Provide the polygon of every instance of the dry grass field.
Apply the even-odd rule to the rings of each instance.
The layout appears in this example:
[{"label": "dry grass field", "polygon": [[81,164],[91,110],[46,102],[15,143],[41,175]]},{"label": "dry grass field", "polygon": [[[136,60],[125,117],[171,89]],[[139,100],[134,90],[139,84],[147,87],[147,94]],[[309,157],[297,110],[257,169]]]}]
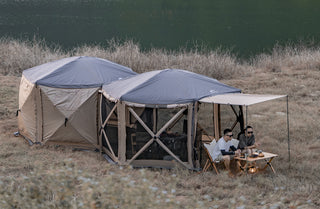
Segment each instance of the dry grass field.
[{"label": "dry grass field", "polygon": [[[0,208],[239,208],[320,208],[320,131],[319,127],[320,109],[320,52],[319,47],[306,47],[302,45],[282,47],[276,46],[270,54],[261,54],[247,61],[241,61],[228,52],[199,50],[189,51],[170,52],[163,50],[151,50],[143,53],[137,44],[130,41],[122,44],[112,40],[106,49],[96,46],[84,46],[65,52],[59,48],[50,48],[42,41],[21,41],[9,39],[0,39]],[[14,137],[13,133],[17,131],[16,112],[18,108],[18,90],[22,70],[36,65],[65,57],[78,55],[95,56],[107,59],[129,67],[138,72],[169,68],[178,68],[192,71],[216,78],[225,83],[241,89],[246,93],[277,94],[289,94],[291,163],[289,167],[287,150],[286,107],[285,99],[276,100],[248,107],[248,122],[255,127],[255,133],[263,150],[280,154],[273,162],[276,174],[269,171],[253,175],[246,175],[230,178],[225,171],[218,175],[211,171],[200,174],[180,168],[169,170],[135,169],[108,164],[98,153],[88,151],[76,151],[69,147],[53,146],[30,146],[20,137]]]}]

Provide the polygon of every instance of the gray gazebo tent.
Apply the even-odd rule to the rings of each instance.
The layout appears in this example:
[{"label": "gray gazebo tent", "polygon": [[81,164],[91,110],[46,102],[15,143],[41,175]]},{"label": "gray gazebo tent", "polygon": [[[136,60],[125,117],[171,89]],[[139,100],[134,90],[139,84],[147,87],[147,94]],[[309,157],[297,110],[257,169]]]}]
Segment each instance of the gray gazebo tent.
[{"label": "gray gazebo tent", "polygon": [[[242,90],[221,83],[214,79],[201,75],[183,70],[171,69],[167,69],[144,73],[103,86],[102,90],[101,107],[101,137],[100,145],[102,150],[107,153],[112,160],[120,164],[130,164],[134,166],[153,167],[172,167],[174,164],[174,160],[191,169],[195,168],[194,150],[196,134],[197,114],[197,101],[204,97],[221,94],[234,93],[238,93]],[[180,132],[172,131],[179,122],[181,124]],[[172,110],[170,114],[162,110]],[[163,120],[162,124],[158,121]]]},{"label": "gray gazebo tent", "polygon": [[113,81],[128,77],[137,74],[130,69],[107,60],[94,57],[71,57],[40,65],[23,71],[20,85],[19,96],[19,109],[18,122],[20,134],[35,143],[42,143],[50,142],[58,144],[69,144],[79,146],[92,146],[97,144],[98,138],[98,92],[101,88],[103,84],[107,84]]}]

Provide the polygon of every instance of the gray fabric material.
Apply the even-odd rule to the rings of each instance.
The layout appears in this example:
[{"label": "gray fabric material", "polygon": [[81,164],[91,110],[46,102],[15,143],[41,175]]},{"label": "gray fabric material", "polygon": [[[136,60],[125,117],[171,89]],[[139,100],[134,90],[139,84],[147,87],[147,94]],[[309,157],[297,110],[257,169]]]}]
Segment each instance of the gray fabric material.
[{"label": "gray fabric material", "polygon": [[71,57],[43,64],[23,71],[23,75],[31,82],[37,85],[41,85],[46,86],[60,88],[87,88],[100,87],[104,84],[110,83],[113,81],[118,80],[129,77],[136,74],[131,69],[104,59],[93,57]]},{"label": "gray fabric material", "polygon": [[241,90],[224,84],[215,79],[187,71],[176,69],[164,69],[166,70],[161,70],[149,72],[137,75],[120,81],[116,81],[110,84],[103,86],[103,90],[111,97],[124,101],[145,104],[182,104],[197,101],[204,97],[220,94],[233,93],[241,92]]},{"label": "gray fabric material", "polygon": [[243,133],[239,135],[239,140],[238,149],[243,149],[248,146],[251,146],[255,144],[255,136],[253,134],[249,137],[246,137],[244,133]]}]

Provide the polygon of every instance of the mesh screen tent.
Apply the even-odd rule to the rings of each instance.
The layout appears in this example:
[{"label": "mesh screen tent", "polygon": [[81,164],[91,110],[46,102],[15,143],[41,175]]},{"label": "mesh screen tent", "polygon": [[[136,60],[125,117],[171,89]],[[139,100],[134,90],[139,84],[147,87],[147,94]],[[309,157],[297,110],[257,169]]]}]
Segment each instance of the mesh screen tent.
[{"label": "mesh screen tent", "polygon": [[20,134],[27,138],[33,142],[37,142],[42,144],[51,142],[58,144],[68,144],[80,146],[95,146],[98,142],[98,92],[102,87],[103,84],[107,84],[113,81],[125,78],[137,74],[128,68],[101,58],[91,57],[71,57],[40,65],[23,71],[20,84],[19,97],[19,107],[18,124]]},{"label": "mesh screen tent", "polygon": [[214,79],[184,70],[174,69],[164,69],[166,70],[153,71],[137,75],[120,81],[116,81],[102,87],[101,111],[101,141],[102,149],[116,162],[120,164],[129,164],[139,167],[172,167],[177,162],[186,167],[192,169],[196,167],[196,161],[194,151],[196,144],[196,139],[199,135],[196,130],[198,105],[197,101],[206,96],[239,92],[241,90],[224,84]]}]

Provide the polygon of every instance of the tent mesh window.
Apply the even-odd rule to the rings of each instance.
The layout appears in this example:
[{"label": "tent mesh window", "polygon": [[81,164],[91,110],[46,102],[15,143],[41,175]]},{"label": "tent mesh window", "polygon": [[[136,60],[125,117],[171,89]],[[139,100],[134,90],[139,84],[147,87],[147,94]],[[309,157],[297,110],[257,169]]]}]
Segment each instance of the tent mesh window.
[{"label": "tent mesh window", "polygon": [[[187,114],[182,114],[177,120],[168,127],[165,131],[160,134],[159,140],[173,153],[182,161],[187,161]],[[143,112],[139,116],[152,132],[156,134],[180,109],[161,109],[145,108]],[[153,138],[138,121],[135,121],[135,130],[127,130],[127,148],[126,152],[127,158],[130,158],[144,146],[147,142]],[[168,160],[170,161],[174,159],[170,154],[166,151],[155,141],[137,157],[137,160]],[[132,118],[132,115],[129,116]]]},{"label": "tent mesh window", "polygon": [[[118,155],[118,127],[117,123],[118,121],[117,117],[117,113],[118,112],[114,111],[111,116],[106,125],[104,128],[104,130],[111,146],[112,150],[114,151],[115,155]],[[111,111],[115,105],[115,103],[113,102],[111,102],[104,97],[102,97],[102,106],[106,108],[101,108],[102,114],[101,112],[102,120],[103,121],[105,121],[107,117],[111,112]],[[109,150],[109,148],[107,144],[105,136],[102,133],[102,145]]]}]

